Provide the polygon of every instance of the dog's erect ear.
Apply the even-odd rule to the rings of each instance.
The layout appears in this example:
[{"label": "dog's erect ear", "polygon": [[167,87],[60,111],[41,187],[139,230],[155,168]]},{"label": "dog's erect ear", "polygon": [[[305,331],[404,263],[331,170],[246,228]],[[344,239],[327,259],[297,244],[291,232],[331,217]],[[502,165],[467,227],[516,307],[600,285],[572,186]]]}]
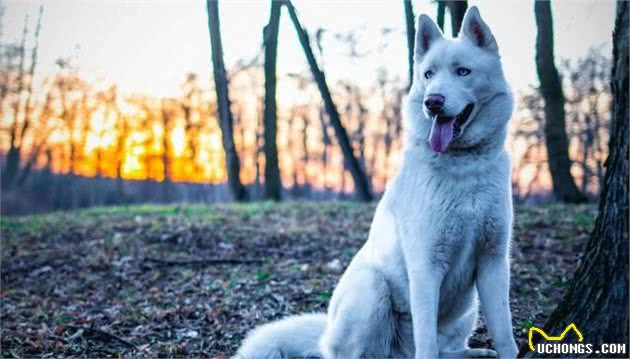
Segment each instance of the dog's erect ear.
[{"label": "dog's erect ear", "polygon": [[465,36],[478,46],[482,48],[493,50],[497,50],[498,47],[494,37],[489,27],[482,19],[476,6],[472,6],[467,11],[463,20],[461,35]]},{"label": "dog's erect ear", "polygon": [[426,53],[434,42],[442,38],[442,33],[436,24],[426,15],[423,14],[418,17],[418,27],[416,32],[414,58],[415,61],[419,61]]}]

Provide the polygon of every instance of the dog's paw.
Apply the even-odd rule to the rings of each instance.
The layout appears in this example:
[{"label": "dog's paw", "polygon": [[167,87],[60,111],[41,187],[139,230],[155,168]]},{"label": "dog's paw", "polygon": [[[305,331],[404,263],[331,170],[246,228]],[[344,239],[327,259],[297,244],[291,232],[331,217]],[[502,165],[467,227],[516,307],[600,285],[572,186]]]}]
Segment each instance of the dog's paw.
[{"label": "dog's paw", "polygon": [[464,358],[497,358],[498,356],[497,352],[493,350],[489,349],[484,349],[477,348],[473,349],[468,349],[464,351]]}]

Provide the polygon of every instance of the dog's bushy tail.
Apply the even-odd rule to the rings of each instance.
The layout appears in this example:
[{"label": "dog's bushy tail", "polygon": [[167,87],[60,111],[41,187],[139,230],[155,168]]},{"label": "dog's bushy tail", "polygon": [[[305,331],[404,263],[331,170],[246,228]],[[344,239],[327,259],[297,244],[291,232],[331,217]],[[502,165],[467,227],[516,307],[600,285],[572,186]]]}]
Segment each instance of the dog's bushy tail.
[{"label": "dog's bushy tail", "polygon": [[319,344],[319,340],[324,331],[326,323],[326,315],[321,313],[319,314],[304,314],[289,317],[257,327],[249,333],[233,359],[280,359],[296,357],[320,357]]}]

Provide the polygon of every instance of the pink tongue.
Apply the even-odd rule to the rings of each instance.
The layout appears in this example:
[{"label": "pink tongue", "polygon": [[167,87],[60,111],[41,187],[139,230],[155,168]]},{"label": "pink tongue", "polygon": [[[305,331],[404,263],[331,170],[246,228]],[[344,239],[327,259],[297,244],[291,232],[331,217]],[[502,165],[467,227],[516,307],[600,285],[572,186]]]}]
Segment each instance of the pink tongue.
[{"label": "pink tongue", "polygon": [[453,138],[453,128],[455,120],[455,116],[449,121],[440,123],[437,118],[433,118],[433,123],[429,139],[430,145],[433,150],[438,153],[444,152]]}]

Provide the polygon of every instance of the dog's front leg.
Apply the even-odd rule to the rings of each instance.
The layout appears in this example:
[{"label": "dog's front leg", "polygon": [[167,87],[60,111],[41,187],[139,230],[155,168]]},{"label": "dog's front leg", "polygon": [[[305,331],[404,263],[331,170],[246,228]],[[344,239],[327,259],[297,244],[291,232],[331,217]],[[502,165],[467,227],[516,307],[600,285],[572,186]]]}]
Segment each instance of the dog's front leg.
[{"label": "dog's front leg", "polygon": [[514,340],[511,319],[509,304],[509,263],[507,254],[491,253],[493,254],[486,254],[480,261],[478,265],[478,271],[476,283],[482,307],[490,333],[496,344],[496,349],[501,359],[508,359],[515,358],[518,352],[516,344]]},{"label": "dog's front leg", "polygon": [[439,297],[439,293],[443,275],[428,263],[407,262],[413,266],[409,270],[410,308],[412,319],[415,354],[415,359],[433,359],[438,358],[439,354],[437,328]]}]

